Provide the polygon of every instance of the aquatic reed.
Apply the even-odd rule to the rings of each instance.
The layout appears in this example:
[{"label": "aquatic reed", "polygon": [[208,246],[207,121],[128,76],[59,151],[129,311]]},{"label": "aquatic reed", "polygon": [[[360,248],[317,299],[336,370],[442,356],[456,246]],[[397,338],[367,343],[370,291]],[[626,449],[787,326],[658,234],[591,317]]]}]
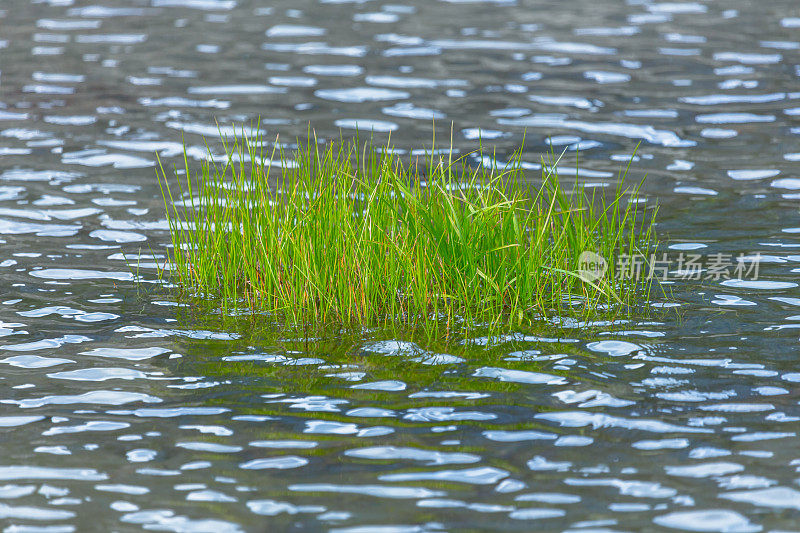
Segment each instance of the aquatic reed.
[{"label": "aquatic reed", "polygon": [[212,303],[224,314],[249,312],[290,326],[356,328],[387,325],[420,328],[432,334],[482,326],[497,332],[556,317],[585,317],[622,312],[648,297],[649,280],[615,278],[612,270],[595,280],[583,279],[577,273],[579,257],[583,251],[594,251],[612,264],[617,256],[646,253],[653,243],[652,216],[630,198],[640,187],[619,187],[611,194],[563,187],[552,165],[544,165],[540,179],[531,182],[521,173],[521,149],[505,165],[489,164],[490,157],[477,158],[485,163],[471,166],[451,149],[403,163],[392,147],[354,141],[322,144],[310,137],[289,153],[277,141],[269,153],[263,139],[243,136],[224,142],[225,156],[218,161],[212,157],[193,173],[185,157],[185,173],[168,173],[160,163],[159,176],[172,238],[168,274],[172,282],[194,298]]}]

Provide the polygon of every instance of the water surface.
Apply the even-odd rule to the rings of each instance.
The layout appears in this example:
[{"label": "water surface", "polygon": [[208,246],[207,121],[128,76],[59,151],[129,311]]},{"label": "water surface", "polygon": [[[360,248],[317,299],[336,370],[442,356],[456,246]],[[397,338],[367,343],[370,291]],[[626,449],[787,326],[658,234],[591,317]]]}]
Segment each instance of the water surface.
[{"label": "water surface", "polygon": [[[117,1],[19,1],[0,10],[0,353],[2,452],[0,456],[0,519],[7,531],[480,531],[774,531],[795,528],[800,518],[798,368],[800,233],[798,10],[794,1],[652,2],[646,0],[434,2],[185,0]],[[302,343],[249,342],[218,328],[181,320],[175,303],[136,288],[130,262],[150,281],[168,238],[154,169],[156,152],[167,164],[180,163],[184,138],[194,166],[233,124],[247,123],[283,140],[306,136],[310,125],[322,140],[369,129],[405,151],[428,146],[434,119],[438,136],[467,152],[481,140],[502,158],[524,141],[524,159],[534,175],[542,153],[566,151],[559,170],[588,182],[597,187],[611,186],[638,144],[631,180],[647,175],[645,201],[661,204],[658,229],[675,271],[681,254],[699,254],[704,265],[729,265],[670,285],[678,311],[590,332],[567,325],[557,337],[517,337],[487,348],[426,346],[393,339]],[[740,260],[761,253],[758,279],[727,280]]]}]

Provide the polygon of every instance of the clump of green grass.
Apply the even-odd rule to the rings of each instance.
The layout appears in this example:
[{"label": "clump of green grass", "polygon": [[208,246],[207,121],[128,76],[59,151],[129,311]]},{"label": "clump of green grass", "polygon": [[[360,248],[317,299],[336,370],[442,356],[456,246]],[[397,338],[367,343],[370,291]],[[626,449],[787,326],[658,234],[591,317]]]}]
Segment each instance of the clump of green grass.
[{"label": "clump of green grass", "polygon": [[534,182],[522,175],[520,149],[506,166],[469,166],[450,149],[442,155],[403,163],[391,147],[348,141],[323,145],[312,139],[288,153],[279,147],[267,154],[263,140],[240,137],[225,143],[225,160],[208,160],[196,171],[170,176],[160,164],[160,180],[172,239],[169,274],[172,282],[192,296],[211,302],[225,314],[251,312],[288,326],[306,328],[393,326],[421,328],[431,335],[481,327],[494,331],[509,330],[558,316],[588,317],[622,313],[648,297],[649,280],[615,278],[611,269],[600,279],[585,281],[577,274],[579,255],[588,250],[603,256],[611,265],[620,254],[645,254],[653,244],[652,218],[627,197],[638,193],[638,186],[628,189],[620,185],[612,195],[590,193],[579,186],[566,190],[550,164]]}]

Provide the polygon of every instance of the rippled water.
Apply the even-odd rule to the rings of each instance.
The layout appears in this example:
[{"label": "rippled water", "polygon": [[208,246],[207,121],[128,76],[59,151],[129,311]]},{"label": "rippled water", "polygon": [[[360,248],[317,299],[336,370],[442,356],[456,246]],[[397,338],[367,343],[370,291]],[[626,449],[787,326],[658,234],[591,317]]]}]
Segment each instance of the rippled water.
[{"label": "rippled water", "polygon": [[[379,531],[552,530],[593,531],[670,530],[749,532],[796,528],[800,522],[798,368],[800,233],[798,168],[800,123],[800,10],[794,0],[656,3],[647,0],[382,2],[334,0],[264,3],[245,0],[109,0],[97,5],[79,0],[20,0],[0,5],[0,357],[2,449],[0,456],[0,519],[7,531]],[[305,136],[310,123],[322,139],[367,128],[407,149],[423,147],[436,119],[439,138],[447,138],[452,120],[456,148],[471,151],[479,138],[502,156],[525,140],[524,158],[532,169],[548,146],[567,151],[560,172],[573,175],[578,150],[582,176],[599,187],[610,183],[641,141],[632,173],[661,205],[659,231],[671,253],[762,255],[759,280],[683,280],[670,285],[678,312],[591,333],[566,327],[559,338],[518,337],[488,348],[457,347],[445,350],[391,340],[258,343],[180,319],[179,307],[137,289],[129,263],[137,263],[147,281],[167,239],[154,168],[155,154],[176,163],[185,137],[193,165],[220,131],[258,118],[267,136]]]}]

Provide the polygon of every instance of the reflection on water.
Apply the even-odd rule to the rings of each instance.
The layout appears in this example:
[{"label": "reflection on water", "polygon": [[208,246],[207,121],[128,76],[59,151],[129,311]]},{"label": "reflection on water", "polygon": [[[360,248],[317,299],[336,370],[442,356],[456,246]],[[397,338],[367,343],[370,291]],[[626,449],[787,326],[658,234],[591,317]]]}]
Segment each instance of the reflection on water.
[{"label": "reflection on water", "polygon": [[[587,531],[674,530],[752,532],[795,528],[800,510],[796,446],[800,417],[796,388],[800,320],[797,149],[799,13],[791,0],[704,2],[609,1],[352,2],[329,0],[264,4],[246,0],[157,0],[117,1],[47,0],[2,6],[0,17],[0,355],[2,451],[0,455],[0,516],[6,531],[207,531],[324,530],[341,531],[558,530]],[[259,118],[262,132],[287,139],[307,135],[309,122],[321,139],[370,129],[404,149],[420,148],[430,137],[431,122],[462,151],[492,143],[499,159],[525,139],[525,164],[535,175],[541,152],[566,150],[560,172],[590,180],[595,187],[610,185],[639,142],[632,174],[648,173],[646,201],[661,203],[660,232],[670,252],[732,257],[761,255],[759,280],[729,281],[718,276],[671,283],[678,312],[588,332],[566,326],[557,336],[510,336],[497,345],[433,346],[389,339],[323,339],[308,343],[242,337],[213,325],[177,321],[181,306],[132,285],[135,268],[151,281],[168,237],[154,170],[156,158],[182,165],[184,137],[190,162],[203,158],[218,136]]]}]

